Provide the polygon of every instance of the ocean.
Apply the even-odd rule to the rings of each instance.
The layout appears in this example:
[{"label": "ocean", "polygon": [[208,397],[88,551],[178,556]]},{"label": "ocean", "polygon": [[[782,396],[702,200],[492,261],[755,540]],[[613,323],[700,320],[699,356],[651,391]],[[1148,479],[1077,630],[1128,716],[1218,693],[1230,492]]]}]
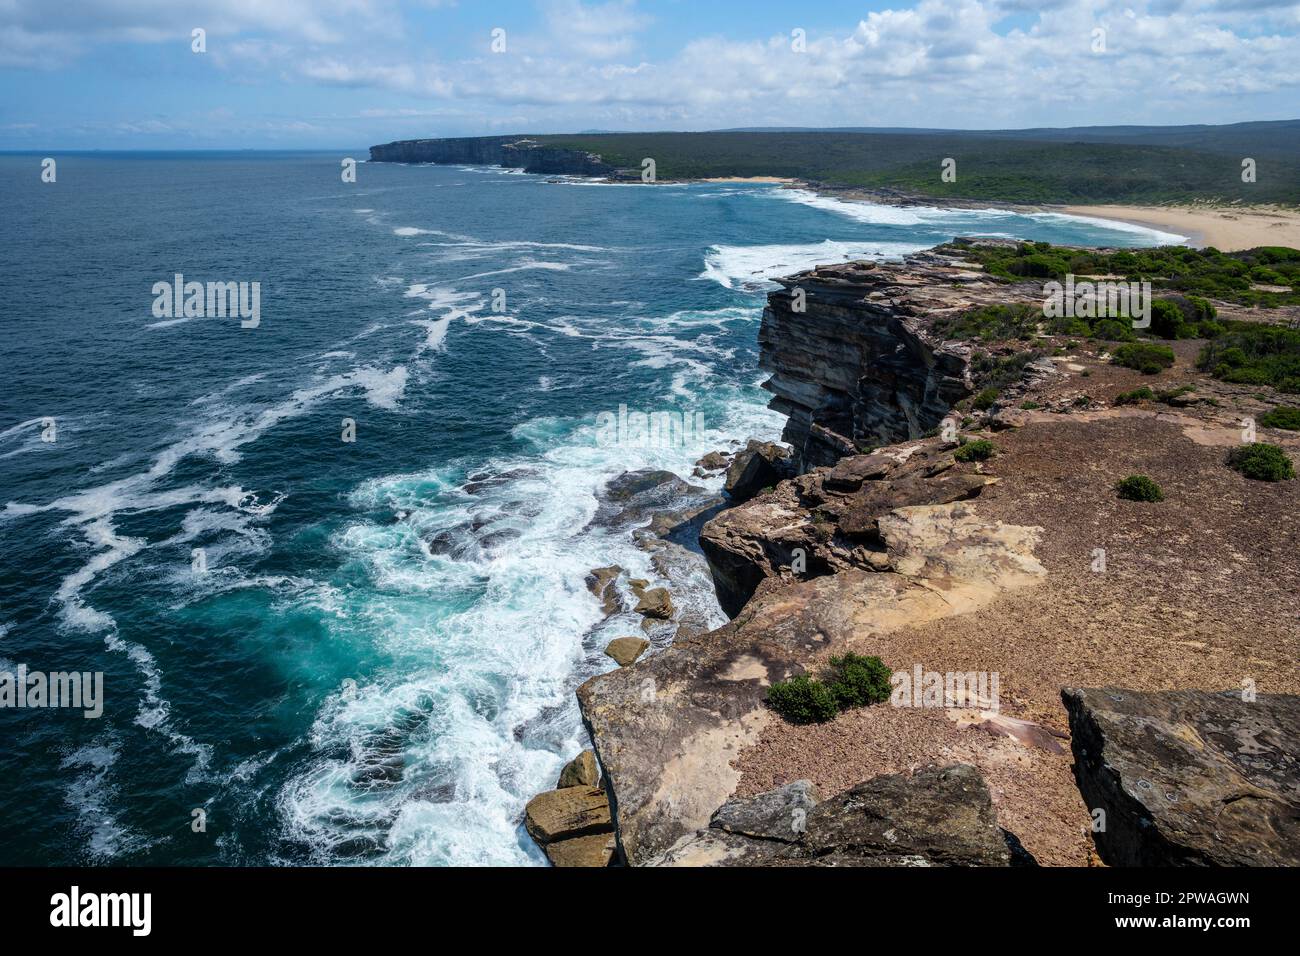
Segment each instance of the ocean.
[{"label": "ocean", "polygon": [[[56,182],[41,181],[41,154],[0,155],[4,345],[0,398],[0,672],[102,672],[102,715],[71,708],[0,706],[0,864],[184,864],[545,865],[521,824],[522,809],[586,743],[572,691],[585,678],[614,666],[601,652],[611,637],[637,632],[635,614],[606,619],[583,580],[591,568],[615,564],[657,584],[662,574],[626,531],[595,520],[604,484],[628,470],[661,468],[717,492],[721,480],[690,475],[701,454],[779,435],[784,420],[766,408],[755,338],[769,278],[833,260],[892,257],[970,233],[1131,247],[1176,241],[1179,236],[1060,215],[867,206],[756,183],[610,185],[488,168],[359,164],[356,183],[342,182],[339,153],[58,153]],[[187,283],[258,283],[257,321],[160,307],[179,273]],[[663,448],[599,440],[598,420],[624,407],[704,424]],[[723,623],[705,574],[670,581],[675,603],[709,625]]]}]

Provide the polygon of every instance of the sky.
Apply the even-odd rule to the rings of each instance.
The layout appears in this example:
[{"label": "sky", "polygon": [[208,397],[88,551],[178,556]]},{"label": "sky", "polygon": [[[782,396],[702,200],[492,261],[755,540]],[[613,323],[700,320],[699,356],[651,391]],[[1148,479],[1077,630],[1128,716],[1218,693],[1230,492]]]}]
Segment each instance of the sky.
[{"label": "sky", "polygon": [[698,130],[758,126],[893,126],[979,129],[1087,125],[1217,123],[1300,117],[1300,0],[1131,0],[904,0],[775,2],[767,0],[0,0],[0,149],[94,149],[357,148],[401,138],[601,130]]}]

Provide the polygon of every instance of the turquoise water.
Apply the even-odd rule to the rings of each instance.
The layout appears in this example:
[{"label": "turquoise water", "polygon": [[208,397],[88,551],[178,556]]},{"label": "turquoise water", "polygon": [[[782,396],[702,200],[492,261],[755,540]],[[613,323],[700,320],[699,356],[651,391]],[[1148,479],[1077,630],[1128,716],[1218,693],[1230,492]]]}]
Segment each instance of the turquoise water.
[{"label": "turquoise water", "polygon": [[[342,183],[336,154],[76,154],[59,158],[57,183],[40,182],[40,155],[2,155],[4,349],[0,419],[0,670],[103,671],[104,716],[91,720],[72,710],[0,709],[0,863],[211,863],[522,864],[545,862],[520,827],[522,806],[585,744],[572,689],[611,664],[600,650],[630,626],[627,616],[606,623],[582,579],[590,568],[615,563],[656,581],[659,572],[621,529],[592,524],[603,483],[629,469],[661,467],[687,477],[700,454],[751,437],[777,437],[783,421],[765,407],[755,341],[766,277],[845,257],[893,256],[965,233],[1133,246],[1170,238],[1058,216],[852,206],[762,184],[607,186],[486,169],[360,165],[357,184]],[[237,318],[157,318],[152,287],[178,273],[193,281],[260,281],[260,325],[244,329]],[[597,415],[620,408],[703,416],[705,434],[675,447],[643,448],[596,441]],[[676,599],[712,624],[723,621],[703,576],[672,581]],[[355,441],[342,441],[345,418],[355,422]]]}]

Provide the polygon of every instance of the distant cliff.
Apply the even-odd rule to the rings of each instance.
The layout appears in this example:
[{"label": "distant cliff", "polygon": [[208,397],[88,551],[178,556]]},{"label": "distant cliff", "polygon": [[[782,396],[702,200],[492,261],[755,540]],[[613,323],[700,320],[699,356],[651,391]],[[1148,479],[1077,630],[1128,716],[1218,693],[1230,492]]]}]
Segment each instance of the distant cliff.
[{"label": "distant cliff", "polygon": [[580,150],[555,147],[515,136],[499,137],[469,137],[396,141],[370,147],[370,160],[376,162],[488,165],[522,169],[526,172],[557,175],[609,176],[618,173],[615,167],[603,161],[600,155]]}]

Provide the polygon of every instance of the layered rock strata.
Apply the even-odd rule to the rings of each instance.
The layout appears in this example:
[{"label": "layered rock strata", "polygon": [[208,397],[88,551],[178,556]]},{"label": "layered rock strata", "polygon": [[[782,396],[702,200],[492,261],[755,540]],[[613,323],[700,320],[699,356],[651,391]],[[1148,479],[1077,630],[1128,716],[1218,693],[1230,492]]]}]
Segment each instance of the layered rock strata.
[{"label": "layered rock strata", "polygon": [[793,446],[801,469],[834,464],[841,457],[920,436],[936,427],[951,407],[973,390],[970,344],[945,340],[932,330],[933,319],[986,303],[1042,300],[1041,287],[1001,284],[956,254],[932,251],[908,257],[903,263],[852,262],[825,266],[777,280],[783,288],[769,295],[759,334],[761,367],[773,373],[764,386],[775,395],[769,406],[789,416],[782,439]]},{"label": "layered rock strata", "polygon": [[603,161],[599,155],[579,150],[559,148],[516,136],[512,137],[476,137],[429,139],[399,141],[370,147],[370,161],[376,162],[422,163],[466,165],[489,165],[522,169],[526,172],[557,175],[610,176],[616,172],[615,167]]}]

